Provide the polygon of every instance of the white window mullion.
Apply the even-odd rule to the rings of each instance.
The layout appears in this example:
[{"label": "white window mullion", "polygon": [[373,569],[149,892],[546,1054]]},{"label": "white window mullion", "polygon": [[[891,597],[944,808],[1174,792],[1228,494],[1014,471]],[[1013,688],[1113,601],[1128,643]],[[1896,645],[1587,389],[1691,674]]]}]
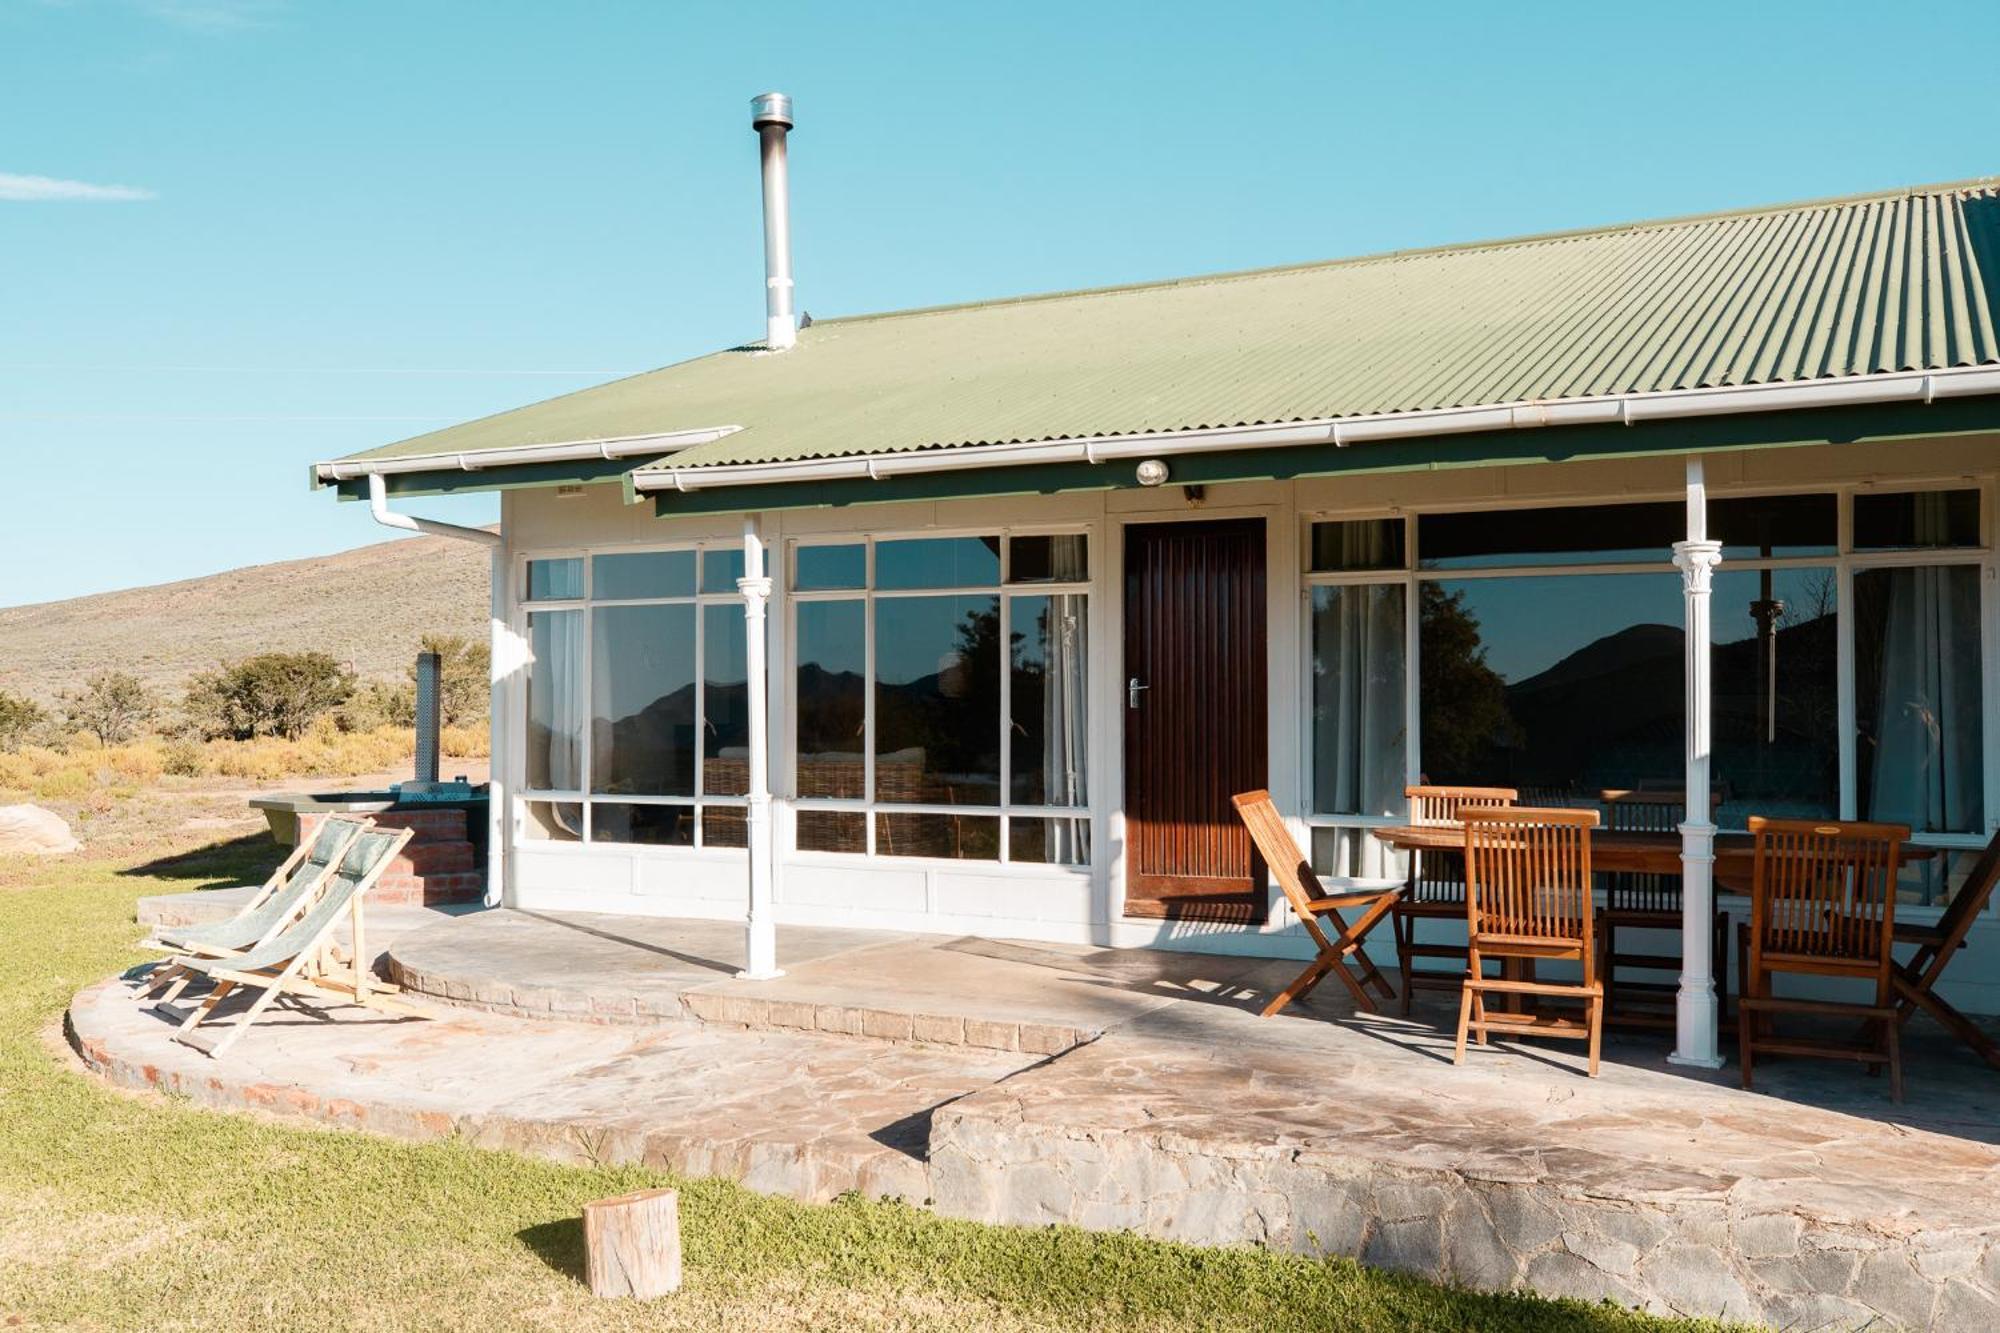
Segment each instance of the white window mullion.
[{"label": "white window mullion", "polygon": [[861,595],[864,615],[864,810],[864,845],[868,856],[876,855],[876,828],[875,809],[876,787],[876,626],[874,589],[875,575],[875,544],[871,538],[865,543],[864,588]]},{"label": "white window mullion", "polygon": [[692,607],[694,623],[694,725],[693,729],[694,803],[693,807],[694,829],[691,845],[697,849],[704,845],[705,835],[702,799],[705,789],[706,718],[705,703],[705,642],[706,604],[700,594],[706,575],[705,563],[712,548],[700,548],[696,557],[696,595]]},{"label": "white window mullion", "polygon": [[1980,566],[1981,662],[1981,689],[1984,828],[1988,834],[2000,827],[2000,710],[2000,640],[2000,560],[1995,553],[1995,484],[1990,480],[1982,485],[1981,541],[1988,548]]},{"label": "white window mullion", "polygon": [[[999,620],[996,634],[999,663],[998,689],[999,699],[998,804],[1000,808],[998,859],[1004,864],[1010,860],[1010,822],[1005,810],[1011,800],[1011,678],[1010,642],[1012,597],[1003,589],[996,598]],[[1011,561],[1011,541],[1002,541],[1004,560]],[[1050,610],[1044,618],[1053,613],[1054,599],[1048,598]],[[1045,670],[1044,691],[1049,688]],[[1003,562],[1003,580],[1008,568]]]},{"label": "white window mullion", "polygon": [[1839,818],[1850,820],[1858,817],[1858,720],[1856,716],[1856,666],[1852,532],[1853,491],[1847,489],[1837,497],[1836,616],[1836,716],[1839,783],[1838,808]]}]

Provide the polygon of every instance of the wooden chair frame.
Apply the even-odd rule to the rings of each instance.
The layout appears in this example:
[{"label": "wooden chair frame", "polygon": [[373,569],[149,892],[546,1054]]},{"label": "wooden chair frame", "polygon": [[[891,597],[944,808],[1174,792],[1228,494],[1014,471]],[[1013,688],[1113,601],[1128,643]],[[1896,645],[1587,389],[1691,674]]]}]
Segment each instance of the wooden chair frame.
[{"label": "wooden chair frame", "polygon": [[2000,880],[2000,832],[1994,834],[1935,924],[1895,923],[1894,942],[1916,945],[1916,952],[1908,961],[1897,963],[1891,977],[1900,1024],[1905,1024],[1920,1009],[1931,1016],[1990,1065],[2000,1069],[2000,1048],[1980,1027],[1936,993],[1935,988],[1945,968],[1962,947],[1973,924],[1981,918]]},{"label": "wooden chair frame", "polygon": [[[1385,999],[1394,999],[1394,990],[1363,949],[1368,934],[1387,916],[1401,896],[1401,887],[1381,887],[1329,894],[1292,838],[1267,791],[1259,790],[1232,796],[1232,801],[1254,844],[1318,952],[1313,962],[1263,1009],[1261,1017],[1271,1017],[1293,1001],[1307,997],[1328,974],[1338,975],[1360,1010],[1373,1013],[1378,1009],[1370,986]],[[1341,914],[1344,910],[1360,909],[1361,915],[1350,925]],[[1321,922],[1331,925],[1334,933],[1330,938]],[[1351,970],[1346,964],[1350,956],[1358,966]]]},{"label": "wooden chair frame", "polygon": [[[1678,935],[1685,924],[1680,906],[1683,884],[1678,875],[1626,871],[1605,873],[1605,904],[1598,917],[1599,973],[1604,987],[1606,1020],[1611,1026],[1673,1028],[1676,1020],[1673,1010],[1683,959],[1678,949],[1671,953],[1619,952],[1617,937],[1620,928],[1666,930]],[[1676,832],[1685,812],[1685,792],[1664,788],[1600,791],[1606,832]],[[1726,960],[1730,914],[1718,905],[1712,913],[1712,959]],[[1672,974],[1673,981],[1619,981],[1618,968]],[[1727,970],[1723,967],[1716,979],[1721,1022],[1729,1022]],[[1723,802],[1720,791],[1711,793],[1711,817]],[[1635,1013],[1633,1001],[1666,1007]],[[1649,892],[1659,899],[1652,904],[1634,900]]]},{"label": "wooden chair frame", "polygon": [[[1449,852],[1412,852],[1406,890],[1394,908],[1392,919],[1402,992],[1401,1013],[1409,1015],[1414,991],[1419,988],[1456,992],[1460,986],[1469,952],[1463,944],[1419,940],[1416,925],[1423,920],[1464,921],[1463,855]],[[1405,787],[1411,825],[1459,825],[1461,809],[1472,807],[1510,806],[1518,801],[1517,789],[1500,787],[1474,787],[1422,784]],[[1451,892],[1449,880],[1427,880],[1423,871],[1427,860],[1433,865],[1458,866],[1457,892]],[[1417,969],[1419,959],[1444,959],[1453,965],[1448,969]]]},{"label": "wooden chair frame", "polygon": [[[1604,1004],[1593,931],[1595,907],[1591,874],[1590,835],[1601,819],[1595,809],[1512,807],[1467,808],[1462,821],[1466,830],[1468,969],[1463,984],[1453,1063],[1463,1063],[1469,1034],[1483,1046],[1490,1034],[1576,1038],[1588,1042],[1588,1076],[1598,1076]],[[1491,992],[1513,1001],[1534,997],[1581,1000],[1584,1011],[1582,1020],[1528,1010],[1488,1013],[1485,1001]],[[1582,972],[1579,983],[1534,980],[1531,968],[1541,960],[1574,962]],[[1499,959],[1511,974],[1496,978],[1484,975],[1484,962]]]},{"label": "wooden chair frame", "polygon": [[[1747,823],[1755,841],[1751,919],[1739,933],[1740,991],[1737,1009],[1741,1086],[1752,1088],[1756,1054],[1762,1052],[1854,1060],[1874,1069],[1888,1065],[1892,1100],[1903,1101],[1899,1015],[1894,991],[1896,882],[1907,826],[1882,823],[1774,819],[1752,816]],[[1773,975],[1782,972],[1860,981],[1874,986],[1873,1003],[1775,997]],[[1768,1020],[1778,1014],[1837,1016],[1863,1019],[1863,1028],[1853,1042],[1775,1034]]]}]

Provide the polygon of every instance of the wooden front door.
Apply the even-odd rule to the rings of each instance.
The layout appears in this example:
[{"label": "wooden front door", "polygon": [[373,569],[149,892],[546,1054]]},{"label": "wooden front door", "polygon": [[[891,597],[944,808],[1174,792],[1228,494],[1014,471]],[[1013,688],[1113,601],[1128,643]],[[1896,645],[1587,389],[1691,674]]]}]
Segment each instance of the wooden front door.
[{"label": "wooden front door", "polygon": [[1126,913],[1131,916],[1242,922],[1265,918],[1265,896],[1249,838],[1230,804],[1231,795],[1267,786],[1267,659],[1264,521],[1248,519],[1129,526],[1125,536],[1124,622],[1125,708]]}]

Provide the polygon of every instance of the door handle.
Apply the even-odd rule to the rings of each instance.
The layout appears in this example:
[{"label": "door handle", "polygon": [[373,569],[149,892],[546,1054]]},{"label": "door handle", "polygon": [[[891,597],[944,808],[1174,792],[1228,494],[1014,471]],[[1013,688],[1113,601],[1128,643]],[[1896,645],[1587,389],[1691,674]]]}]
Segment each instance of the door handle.
[{"label": "door handle", "polygon": [[1128,709],[1135,710],[1139,707],[1139,697],[1141,692],[1151,687],[1141,683],[1137,677],[1133,677],[1128,680]]}]

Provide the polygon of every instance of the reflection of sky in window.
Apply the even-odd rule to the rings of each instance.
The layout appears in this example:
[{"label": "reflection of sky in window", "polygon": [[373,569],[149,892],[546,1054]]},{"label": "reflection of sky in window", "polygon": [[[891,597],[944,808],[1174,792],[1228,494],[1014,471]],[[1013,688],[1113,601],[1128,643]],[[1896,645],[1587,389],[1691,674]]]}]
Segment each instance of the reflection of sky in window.
[{"label": "reflection of sky in window", "polygon": [[1510,684],[1530,678],[1591,643],[1637,625],[1656,624],[1678,629],[1682,622],[1680,579],[1677,575],[1572,575],[1454,581],[1441,584],[1448,591],[1464,591],[1463,607],[1480,622],[1479,632],[1488,665]]},{"label": "reflection of sky in window", "polygon": [[800,664],[814,663],[830,674],[849,672],[859,675],[865,667],[865,647],[861,603],[857,601],[801,602],[797,604],[798,657]]},{"label": "reflection of sky in window", "polygon": [[996,615],[998,599],[994,595],[944,597],[884,598],[876,600],[876,653],[877,679],[884,684],[902,685],[931,676],[954,664],[963,641],[959,631],[971,614]]}]

